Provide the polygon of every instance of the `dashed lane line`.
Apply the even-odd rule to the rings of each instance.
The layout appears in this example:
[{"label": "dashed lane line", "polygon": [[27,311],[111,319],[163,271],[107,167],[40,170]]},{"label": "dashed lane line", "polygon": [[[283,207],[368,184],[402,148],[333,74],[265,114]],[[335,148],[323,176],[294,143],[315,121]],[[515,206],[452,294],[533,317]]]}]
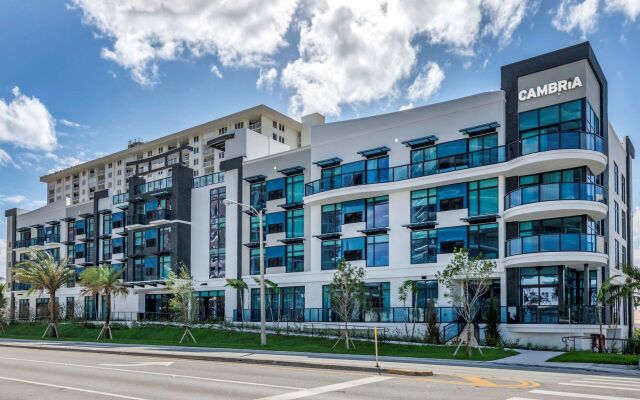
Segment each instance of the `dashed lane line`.
[{"label": "dashed lane line", "polygon": [[559,385],[568,386],[572,386],[590,388],[611,389],[615,390],[638,391],[640,391],[640,388],[634,385],[636,387],[630,387],[612,386],[604,384],[594,384],[582,383],[564,382],[560,382]]},{"label": "dashed lane line", "polygon": [[92,390],[60,385],[46,383],[20,379],[0,376],[0,380],[10,381],[28,384],[30,385],[43,386],[47,387],[80,392],[96,395],[104,396],[123,399],[132,400],[147,400],[142,398],[99,391]]}]

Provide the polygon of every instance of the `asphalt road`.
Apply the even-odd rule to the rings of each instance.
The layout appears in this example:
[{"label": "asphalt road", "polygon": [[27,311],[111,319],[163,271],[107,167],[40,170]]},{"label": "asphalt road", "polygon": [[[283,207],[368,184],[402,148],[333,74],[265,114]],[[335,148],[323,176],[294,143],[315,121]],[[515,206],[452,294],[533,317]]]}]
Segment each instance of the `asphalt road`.
[{"label": "asphalt road", "polygon": [[640,399],[640,378],[633,377],[479,368],[473,367],[433,366],[434,377],[403,377],[316,369],[144,357],[1,347],[0,352],[0,400],[27,399],[131,399],[137,400],[188,399],[264,399],[277,400],[300,399],[412,399],[548,400],[577,399],[615,400]]}]

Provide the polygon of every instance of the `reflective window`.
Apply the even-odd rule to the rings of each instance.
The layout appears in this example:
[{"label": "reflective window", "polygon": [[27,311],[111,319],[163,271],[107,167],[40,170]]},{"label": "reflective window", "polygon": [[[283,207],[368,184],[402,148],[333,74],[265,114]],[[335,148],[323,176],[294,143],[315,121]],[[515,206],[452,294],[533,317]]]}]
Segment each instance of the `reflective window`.
[{"label": "reflective window", "polygon": [[481,256],[487,259],[494,259],[498,258],[499,245],[498,238],[498,223],[491,223],[489,224],[469,225],[469,253],[473,256]]},{"label": "reflective window", "polygon": [[286,238],[295,238],[304,237],[304,209],[298,209],[296,210],[286,211]]},{"label": "reflective window", "polygon": [[415,231],[411,232],[411,264],[433,263],[437,262],[437,230],[433,229],[431,230]]},{"label": "reflective window", "polygon": [[342,218],[342,208],[341,203],[325,205],[322,206],[321,225],[322,223],[321,232],[322,234],[331,233],[341,232]]},{"label": "reflective window", "polygon": [[523,306],[535,306],[558,305],[558,287],[559,271],[558,267],[553,266],[551,267],[532,267],[520,269],[520,279],[521,301]]},{"label": "reflective window", "polygon": [[479,181],[469,182],[468,186],[469,192],[469,216],[474,216],[492,214],[498,214],[498,178],[491,178]]},{"label": "reflective window", "polygon": [[372,228],[389,227],[389,200],[388,196],[379,196],[381,197],[370,198],[366,200],[366,204],[367,214],[366,224],[367,228]]},{"label": "reflective window", "polygon": [[286,245],[286,272],[304,272],[304,244],[295,244],[293,245]]},{"label": "reflective window", "polygon": [[431,188],[411,192],[411,223],[422,223],[436,220],[437,216],[437,203],[436,188]]},{"label": "reflective window", "polygon": [[377,235],[373,236],[367,236],[367,267],[389,266],[389,239],[388,235]]},{"label": "reflective window", "polygon": [[303,173],[298,175],[290,176],[286,177],[286,202],[287,204],[303,202],[302,201],[304,194],[304,177]]},{"label": "reflective window", "polygon": [[467,248],[467,226],[457,226],[459,227],[440,228],[437,230],[438,250],[439,254],[453,253],[455,249]]},{"label": "reflective window", "polygon": [[358,237],[356,238],[342,239],[342,254],[345,261],[350,261],[365,260],[365,237]]},{"label": "reflective window", "polygon": [[365,203],[364,199],[360,199],[342,203],[342,209],[343,223],[346,224],[364,222],[365,214],[364,215],[365,207]]},{"label": "reflective window", "polygon": [[266,182],[259,182],[257,183],[252,183],[250,186],[250,205],[255,208],[262,211],[266,206],[266,198],[267,200],[266,191]]},{"label": "reflective window", "polygon": [[277,179],[270,180],[266,182],[267,200],[273,200],[280,199],[284,197],[285,187],[285,178],[279,178]]},{"label": "reflective window", "polygon": [[278,212],[266,214],[266,220],[267,234],[271,234],[284,232],[285,226],[284,227],[285,217],[285,212]]},{"label": "reflective window", "polygon": [[467,184],[463,183],[444,186],[437,187],[437,195],[439,211],[446,211],[462,209],[466,208]]},{"label": "reflective window", "polygon": [[438,280],[419,280],[415,282],[416,286],[416,290],[413,296],[413,307],[420,308],[424,308],[428,307],[430,302],[437,302],[438,298]]},{"label": "reflective window", "polygon": [[276,267],[285,266],[285,246],[273,246],[271,247],[267,247],[265,252],[266,260],[265,266],[269,268]]},{"label": "reflective window", "polygon": [[338,263],[342,257],[342,249],[340,240],[323,240],[321,244],[321,270],[332,270],[336,269]]}]

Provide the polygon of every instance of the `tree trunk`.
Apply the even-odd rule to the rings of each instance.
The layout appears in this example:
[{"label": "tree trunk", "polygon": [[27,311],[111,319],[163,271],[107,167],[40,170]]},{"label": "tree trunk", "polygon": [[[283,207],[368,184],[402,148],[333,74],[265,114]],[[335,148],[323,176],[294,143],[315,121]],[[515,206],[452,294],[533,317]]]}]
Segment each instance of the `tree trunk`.
[{"label": "tree trunk", "polygon": [[472,347],[471,343],[472,337],[472,327],[473,325],[469,323],[467,323],[467,338],[466,342],[467,356],[469,356],[469,358],[472,354]]},{"label": "tree trunk", "polygon": [[106,300],[105,308],[105,312],[104,333],[104,337],[107,339],[111,340],[112,336],[110,327],[111,307],[111,298],[110,291],[105,291],[105,302]]},{"label": "tree trunk", "polygon": [[345,349],[348,350],[350,349],[349,343],[349,339],[348,324],[346,317],[345,320],[345,330],[344,334],[345,338]]},{"label": "tree trunk", "polygon": [[50,314],[50,325],[49,336],[56,338],[58,337],[57,326],[57,317],[56,302],[55,291],[50,291],[50,308],[49,306]]}]

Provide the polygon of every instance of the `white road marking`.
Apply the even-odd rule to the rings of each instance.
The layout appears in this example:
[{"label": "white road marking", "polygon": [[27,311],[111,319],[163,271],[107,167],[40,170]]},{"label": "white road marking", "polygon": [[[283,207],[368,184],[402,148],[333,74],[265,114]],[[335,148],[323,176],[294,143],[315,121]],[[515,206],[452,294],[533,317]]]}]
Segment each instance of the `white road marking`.
[{"label": "white road marking", "polygon": [[207,381],[229,383],[251,386],[257,386],[293,390],[301,390],[305,388],[258,383],[230,380],[183,375],[136,370],[108,367],[104,367],[89,365],[76,364],[59,362],[24,359],[8,357],[0,357],[0,359],[27,362],[57,365],[87,369],[93,369],[117,371],[131,373],[135,373],[149,375],[162,376]]},{"label": "white road marking", "polygon": [[640,379],[636,378],[625,378],[603,377],[586,377],[582,379],[584,380],[603,381],[607,382],[624,383],[631,383],[640,384]]},{"label": "white road marking", "polygon": [[113,367],[127,367],[148,366],[170,366],[174,364],[174,362],[132,362],[134,363],[116,364],[99,364],[100,366]]},{"label": "white road marking", "polygon": [[129,396],[91,390],[73,387],[51,384],[26,380],[0,376],[0,380],[5,380],[34,385],[55,388],[92,394],[124,399],[133,400],[147,400],[142,398]]},{"label": "white road marking", "polygon": [[506,400],[538,400],[536,399],[528,398],[518,397],[512,397]]},{"label": "white road marking", "polygon": [[578,380],[574,380],[570,382],[577,383],[599,384],[608,385],[615,385],[626,386],[630,385],[634,387],[640,387],[640,381],[636,382],[630,381],[613,381],[602,379],[593,379],[585,378],[587,379]]},{"label": "white road marking", "polygon": [[[616,386],[612,386],[603,384],[596,384],[580,383],[560,382],[559,385],[570,386],[584,387],[591,388],[599,388],[619,390],[636,391],[640,391],[640,388],[635,385],[633,388]],[[613,382],[611,385],[615,385]]]},{"label": "white road marking", "polygon": [[580,398],[584,399],[605,400],[639,400],[636,398],[621,397],[615,396],[610,396],[589,394],[579,393],[565,392],[542,390],[533,390],[528,393],[554,396],[567,397]]},{"label": "white road marking", "polygon": [[393,378],[384,376],[374,376],[366,378],[335,384],[306,389],[295,392],[282,394],[263,398],[258,400],[289,400],[302,398],[324,393],[355,387],[387,380]]}]

